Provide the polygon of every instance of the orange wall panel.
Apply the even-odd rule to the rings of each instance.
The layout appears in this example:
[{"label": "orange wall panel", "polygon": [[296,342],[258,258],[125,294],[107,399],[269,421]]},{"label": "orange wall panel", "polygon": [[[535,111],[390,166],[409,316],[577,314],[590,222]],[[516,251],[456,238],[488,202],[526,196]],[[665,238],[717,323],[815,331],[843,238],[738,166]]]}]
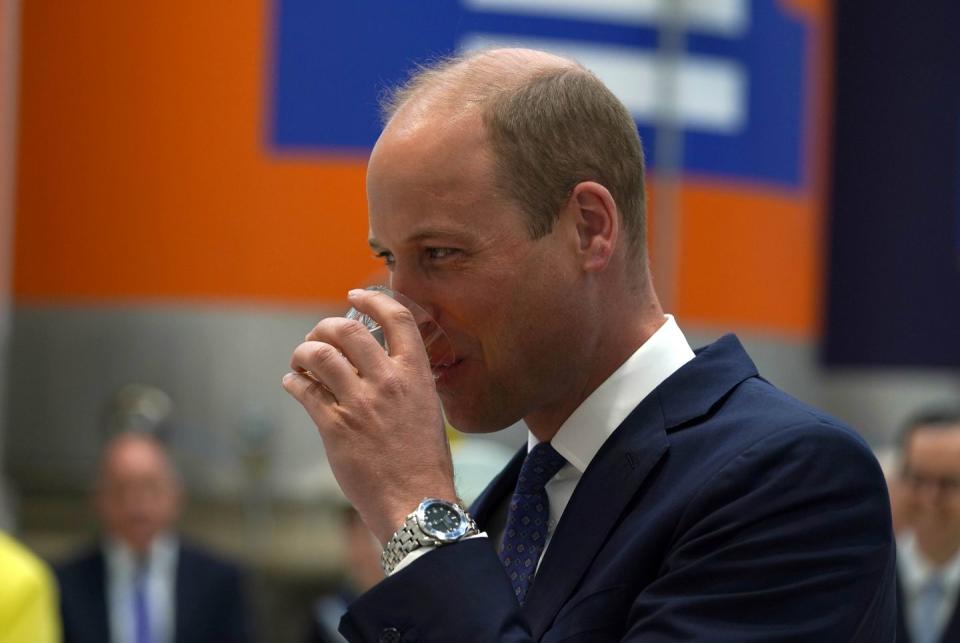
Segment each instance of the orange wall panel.
[{"label": "orange wall panel", "polygon": [[324,161],[269,154],[266,127],[269,14],[265,3],[251,0],[229,4],[185,2],[146,3],[103,0],[93,3],[24,3],[18,198],[15,235],[14,294],[17,300],[106,300],[118,298],[230,298],[291,301],[342,300],[347,289],[363,281],[375,267],[365,243],[364,159],[352,158]]}]

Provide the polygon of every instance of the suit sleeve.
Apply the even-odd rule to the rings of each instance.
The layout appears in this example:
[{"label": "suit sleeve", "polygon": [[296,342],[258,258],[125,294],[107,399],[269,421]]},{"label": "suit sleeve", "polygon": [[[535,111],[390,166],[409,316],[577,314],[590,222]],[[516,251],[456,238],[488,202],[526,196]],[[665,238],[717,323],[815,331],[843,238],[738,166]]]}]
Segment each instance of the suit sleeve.
[{"label": "suit sleeve", "polygon": [[[619,640],[640,643],[675,641],[733,642],[830,641],[881,643],[894,640],[896,614],[894,573],[895,557],[886,488],[878,465],[864,444],[845,429],[815,422],[778,430],[742,451],[701,484],[686,503],[655,580],[636,589],[622,620],[617,615],[600,631],[582,631],[563,641]],[[531,637],[494,550],[482,539],[440,548],[387,579],[354,603],[341,623],[341,632],[351,641],[529,641]],[[555,641],[548,629],[542,641]]]},{"label": "suit sleeve", "polygon": [[381,640],[433,642],[491,642],[518,643],[532,640],[511,587],[499,559],[488,538],[477,538],[438,548],[382,581],[352,604],[340,623],[340,632],[351,642],[376,642]]}]

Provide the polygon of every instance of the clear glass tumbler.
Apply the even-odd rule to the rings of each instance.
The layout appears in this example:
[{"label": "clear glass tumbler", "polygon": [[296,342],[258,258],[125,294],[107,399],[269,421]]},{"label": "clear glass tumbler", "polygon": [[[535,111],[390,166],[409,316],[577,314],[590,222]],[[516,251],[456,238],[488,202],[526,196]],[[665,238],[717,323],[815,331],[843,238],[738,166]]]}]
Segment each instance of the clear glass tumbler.
[{"label": "clear glass tumbler", "polygon": [[[446,333],[429,314],[419,305],[403,294],[382,286],[371,286],[366,289],[386,294],[407,308],[413,314],[431,364],[431,368],[435,369],[440,366],[452,364],[456,358],[452,343]],[[371,333],[378,342],[389,352],[389,348],[381,325],[376,319],[351,307],[344,317],[360,321]]]}]

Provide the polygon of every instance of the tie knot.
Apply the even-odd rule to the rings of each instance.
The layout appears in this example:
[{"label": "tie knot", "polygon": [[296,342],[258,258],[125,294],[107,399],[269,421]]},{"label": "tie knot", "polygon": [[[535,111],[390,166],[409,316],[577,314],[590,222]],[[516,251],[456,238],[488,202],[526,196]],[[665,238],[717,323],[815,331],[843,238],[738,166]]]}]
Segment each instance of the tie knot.
[{"label": "tie knot", "polygon": [[546,483],[563,467],[567,461],[547,442],[537,444],[528,454],[521,469],[516,489],[516,493],[528,494],[541,492],[544,488]]}]

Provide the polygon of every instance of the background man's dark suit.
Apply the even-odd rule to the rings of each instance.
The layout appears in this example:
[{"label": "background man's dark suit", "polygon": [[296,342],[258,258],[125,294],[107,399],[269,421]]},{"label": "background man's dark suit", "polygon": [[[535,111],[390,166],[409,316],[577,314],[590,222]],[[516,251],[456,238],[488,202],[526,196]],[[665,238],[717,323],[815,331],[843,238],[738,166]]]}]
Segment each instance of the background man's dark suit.
[{"label": "background man's dark suit", "polygon": [[[245,642],[250,640],[248,608],[245,603],[240,572],[237,568],[196,548],[181,542],[179,547],[176,574],[174,639],[176,643],[224,643]],[[66,643],[110,643],[105,557],[99,547],[56,569],[56,574],[60,585],[61,609]]]},{"label": "background man's dark suit", "polygon": [[[402,640],[449,641],[451,632],[463,633],[461,641],[682,641],[857,641],[873,643],[895,640],[895,553],[886,488],[880,468],[862,440],[845,426],[779,391],[762,379],[735,337],[728,336],[707,347],[648,396],[605,443],[584,474],[557,527],[523,609],[519,607],[490,540],[469,540],[431,552],[359,597],[341,623],[341,631],[352,641]],[[516,483],[524,452],[520,453],[473,506],[480,528],[493,530]]]}]

